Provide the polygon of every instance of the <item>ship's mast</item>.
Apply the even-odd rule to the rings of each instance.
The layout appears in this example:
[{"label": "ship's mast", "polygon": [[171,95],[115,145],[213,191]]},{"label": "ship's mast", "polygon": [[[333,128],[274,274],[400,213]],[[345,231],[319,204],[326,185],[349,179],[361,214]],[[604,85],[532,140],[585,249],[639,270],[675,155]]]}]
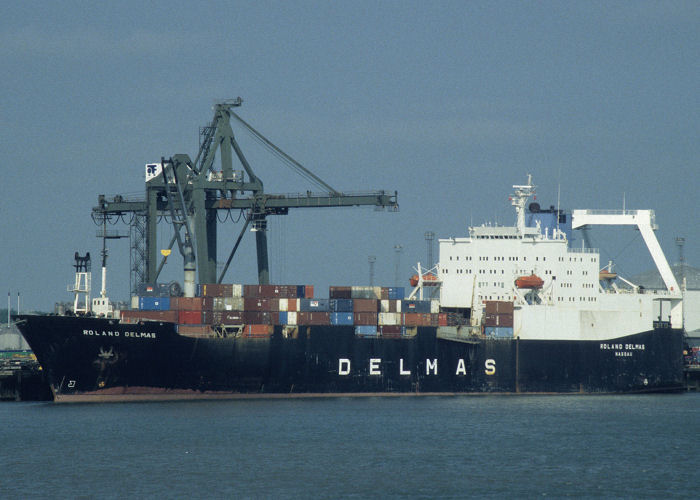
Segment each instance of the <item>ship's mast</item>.
[{"label": "ship's mast", "polygon": [[75,261],[74,267],[76,271],[74,284],[68,284],[68,291],[74,293],[74,300],[73,309],[74,313],[86,313],[90,312],[91,271],[91,260],[89,252],[82,257],[76,252],[74,257]]},{"label": "ship's mast", "polygon": [[517,229],[520,234],[524,234],[525,224],[525,206],[530,196],[534,195],[536,186],[532,185],[531,176],[529,173],[528,176],[527,185],[513,185],[515,192],[510,199],[513,206],[515,206],[517,217]]}]

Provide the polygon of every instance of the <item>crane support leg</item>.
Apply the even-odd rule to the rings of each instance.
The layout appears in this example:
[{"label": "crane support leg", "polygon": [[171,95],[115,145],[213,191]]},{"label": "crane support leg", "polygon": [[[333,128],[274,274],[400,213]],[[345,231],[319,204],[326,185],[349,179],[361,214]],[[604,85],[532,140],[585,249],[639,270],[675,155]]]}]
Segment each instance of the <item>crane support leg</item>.
[{"label": "crane support leg", "polygon": [[214,210],[205,208],[205,191],[201,189],[193,189],[192,191],[194,210],[194,222],[196,246],[197,264],[200,283],[216,283],[216,259],[217,255],[216,248],[216,214]]},{"label": "crane support leg", "polygon": [[259,230],[255,232],[256,236],[257,257],[258,265],[258,274],[259,284],[269,284],[269,271],[268,262],[267,243],[266,230]]},{"label": "crane support leg", "polygon": [[158,194],[155,189],[147,189],[146,218],[146,279],[148,283],[154,283],[157,278],[157,257],[158,253],[157,234],[157,227],[158,215],[157,202]]}]

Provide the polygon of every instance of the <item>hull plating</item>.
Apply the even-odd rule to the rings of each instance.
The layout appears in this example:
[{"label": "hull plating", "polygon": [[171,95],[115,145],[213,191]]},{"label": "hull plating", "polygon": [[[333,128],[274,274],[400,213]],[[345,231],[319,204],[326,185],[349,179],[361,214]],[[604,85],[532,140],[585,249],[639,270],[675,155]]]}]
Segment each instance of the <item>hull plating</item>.
[{"label": "hull plating", "polygon": [[302,326],[294,336],[286,337],[278,326],[270,338],[195,338],[178,335],[171,323],[145,322],[138,326],[104,319],[52,316],[22,316],[19,327],[45,370],[57,400],[168,399],[192,398],[355,395],[487,393],[609,393],[681,390],[683,381],[682,332],[676,329],[656,329],[605,342],[581,341],[526,341],[510,339],[478,339],[467,343],[438,338],[436,327],[419,327],[416,336],[396,339],[357,337],[351,326]]}]

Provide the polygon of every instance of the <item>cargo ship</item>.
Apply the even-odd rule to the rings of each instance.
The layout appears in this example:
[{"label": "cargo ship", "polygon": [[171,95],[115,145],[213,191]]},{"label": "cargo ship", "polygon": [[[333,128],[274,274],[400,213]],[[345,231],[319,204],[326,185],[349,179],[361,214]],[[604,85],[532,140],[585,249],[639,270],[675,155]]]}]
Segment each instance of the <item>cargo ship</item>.
[{"label": "cargo ship", "polygon": [[[308,285],[202,283],[185,287],[184,297],[179,286],[145,285],[129,309],[116,310],[104,295],[92,300],[92,310],[62,315],[19,315],[16,323],[44,369],[56,401],[95,401],[153,399],[367,395],[628,393],[674,391],[683,389],[683,360],[682,295],[654,233],[654,212],[650,210],[613,211],[541,209],[537,203],[528,203],[536,190],[529,175],[527,183],[514,186],[515,226],[483,225],[469,228],[466,236],[439,239],[439,263],[430,270],[418,265],[410,287],[330,286],[327,295]],[[639,230],[667,288],[650,292],[612,272],[612,265],[601,265],[599,251],[584,245],[572,246],[572,231],[597,225],[632,225]],[[76,263],[76,285],[87,279],[85,267]]]}]

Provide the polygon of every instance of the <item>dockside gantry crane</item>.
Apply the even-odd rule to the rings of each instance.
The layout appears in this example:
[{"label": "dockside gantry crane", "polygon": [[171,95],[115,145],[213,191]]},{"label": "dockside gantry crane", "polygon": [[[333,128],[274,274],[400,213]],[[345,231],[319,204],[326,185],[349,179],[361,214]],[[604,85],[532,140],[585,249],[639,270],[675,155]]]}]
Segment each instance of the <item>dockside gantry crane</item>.
[{"label": "dockside gantry crane", "polygon": [[[185,295],[193,294],[195,267],[198,272],[200,283],[220,283],[224,276],[248,227],[255,231],[259,284],[269,284],[266,219],[270,215],[285,215],[292,208],[368,206],[398,210],[397,194],[380,191],[357,193],[344,193],[334,189],[273,144],[237,115],[232,109],[242,104],[242,99],[238,98],[215,104],[212,122],[200,130],[200,150],[193,162],[187,154],[177,154],[149,166],[146,177],[146,192],[144,200],[130,201],[119,195],[110,200],[103,195],[98,196],[98,205],[93,208],[93,218],[97,220],[128,215],[145,217],[145,283],[156,283],[166,257],[158,264],[157,224],[160,219],[169,218],[175,230],[168,249],[177,241],[185,265]],[[323,189],[320,193],[307,192],[294,195],[265,193],[262,180],[256,175],[235,138],[231,124],[231,118],[235,119],[260,142],[301,175]],[[244,223],[220,276],[216,277],[217,249],[217,212],[221,210],[241,210],[245,217]],[[238,158],[243,170],[233,170],[233,154]],[[218,149],[221,170],[213,168]]]}]

